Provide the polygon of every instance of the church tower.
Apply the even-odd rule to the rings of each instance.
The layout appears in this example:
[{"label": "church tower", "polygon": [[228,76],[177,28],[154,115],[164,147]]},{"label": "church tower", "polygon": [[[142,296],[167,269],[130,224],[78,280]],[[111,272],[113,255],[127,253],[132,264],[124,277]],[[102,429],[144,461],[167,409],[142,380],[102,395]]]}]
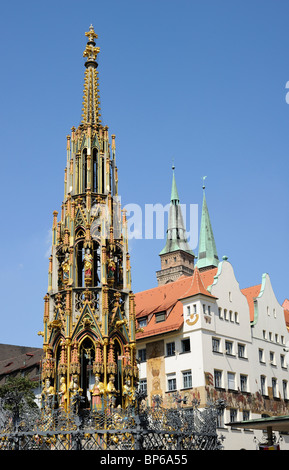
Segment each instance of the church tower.
[{"label": "church tower", "polygon": [[95,42],[97,36],[92,26],[86,34],[87,42],[83,55],[86,59],[85,66],[82,119],[80,125],[67,136],[67,162],[64,174],[64,198],[60,214],[53,212],[52,240],[52,252],[49,260],[48,291],[44,298],[44,317],[43,344],[45,355],[42,366],[43,396],[53,395],[54,404],[68,409],[77,395],[82,397],[82,406],[100,410],[105,406],[126,406],[132,403],[137,380],[134,295],[131,291],[131,274],[125,213],[121,209],[118,197],[118,179],[116,161],[115,134],[109,139],[108,127],[102,124],[101,119],[98,83],[97,58],[99,50]]},{"label": "church tower", "polygon": [[194,268],[194,261],[195,255],[188,245],[186,230],[184,224],[174,171],[176,167],[172,166],[173,174],[169,215],[167,233],[166,244],[162,251],[159,254],[161,261],[161,270],[156,272],[158,285],[162,285],[176,280],[183,275],[189,276],[193,274]]}]

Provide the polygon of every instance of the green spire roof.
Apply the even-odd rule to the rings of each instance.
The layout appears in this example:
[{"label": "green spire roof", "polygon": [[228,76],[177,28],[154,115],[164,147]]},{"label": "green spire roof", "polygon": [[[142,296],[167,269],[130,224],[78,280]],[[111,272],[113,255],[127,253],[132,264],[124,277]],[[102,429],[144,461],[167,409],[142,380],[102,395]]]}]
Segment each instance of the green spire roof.
[{"label": "green spire roof", "polygon": [[206,200],[205,191],[205,187],[203,184],[203,200],[201,220],[201,224],[199,240],[199,251],[197,265],[196,265],[198,269],[213,266],[217,267],[219,263],[213,232],[211,224],[207,205]]},{"label": "green spire roof", "polygon": [[174,166],[172,167],[173,171],[173,178],[172,182],[171,197],[171,202],[176,201],[179,203],[179,198],[176,183],[174,170],[175,168]]},{"label": "green spire roof", "polygon": [[171,198],[169,215],[166,244],[164,248],[160,253],[160,255],[169,253],[175,251],[180,250],[185,251],[193,255],[194,255],[193,251],[190,248],[187,241],[187,237],[182,215],[176,183],[174,170],[175,168],[173,165],[173,174],[171,194]]}]

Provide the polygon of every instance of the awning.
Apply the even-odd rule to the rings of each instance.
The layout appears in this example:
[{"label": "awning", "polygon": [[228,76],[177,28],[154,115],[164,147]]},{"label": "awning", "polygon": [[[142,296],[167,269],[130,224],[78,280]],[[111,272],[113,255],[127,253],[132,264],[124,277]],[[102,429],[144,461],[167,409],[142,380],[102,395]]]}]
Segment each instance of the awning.
[{"label": "awning", "polygon": [[233,422],[228,423],[225,425],[237,428],[250,429],[254,430],[255,429],[267,431],[270,430],[270,431],[289,432],[289,415],[282,416],[278,416],[255,419],[245,421]]}]

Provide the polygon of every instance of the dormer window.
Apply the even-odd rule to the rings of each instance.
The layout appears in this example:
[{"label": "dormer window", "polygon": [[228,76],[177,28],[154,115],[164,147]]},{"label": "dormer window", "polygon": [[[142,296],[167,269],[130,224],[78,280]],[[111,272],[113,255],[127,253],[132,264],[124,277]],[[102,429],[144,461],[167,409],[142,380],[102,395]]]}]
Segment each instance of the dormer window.
[{"label": "dormer window", "polygon": [[141,318],[138,320],[138,324],[139,328],[143,328],[147,326],[147,318]]},{"label": "dormer window", "polygon": [[164,312],[158,312],[160,313],[156,313],[155,316],[156,323],[162,322],[165,321],[166,317],[166,313]]}]

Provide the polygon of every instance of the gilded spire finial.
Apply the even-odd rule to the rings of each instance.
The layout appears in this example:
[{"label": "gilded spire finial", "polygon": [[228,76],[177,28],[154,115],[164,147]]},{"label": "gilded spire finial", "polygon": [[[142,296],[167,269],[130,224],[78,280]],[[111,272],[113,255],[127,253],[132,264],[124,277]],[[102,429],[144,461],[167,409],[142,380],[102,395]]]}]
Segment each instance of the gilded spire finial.
[{"label": "gilded spire finial", "polygon": [[96,60],[97,54],[98,54],[100,50],[99,48],[95,46],[95,42],[94,39],[98,38],[97,34],[96,34],[92,25],[91,25],[88,32],[84,34],[88,37],[88,41],[86,47],[86,48],[83,53],[83,56],[88,58],[85,64],[86,68],[87,67],[93,63],[94,61],[97,67]]},{"label": "gilded spire finial", "polygon": [[82,55],[87,58],[85,65],[86,69],[85,76],[83,98],[83,105],[82,124],[96,124],[100,123],[100,111],[98,89],[98,73],[96,70],[99,64],[95,61],[100,50],[99,47],[95,47],[95,39],[98,37],[94,30],[93,26],[91,25],[88,32],[84,33],[88,37],[88,41],[85,49]]},{"label": "gilded spire finial", "polygon": [[98,36],[95,32],[92,24],[91,24],[88,32],[85,33],[85,34],[89,39],[90,42],[94,42],[95,41],[93,40],[98,38]]}]

